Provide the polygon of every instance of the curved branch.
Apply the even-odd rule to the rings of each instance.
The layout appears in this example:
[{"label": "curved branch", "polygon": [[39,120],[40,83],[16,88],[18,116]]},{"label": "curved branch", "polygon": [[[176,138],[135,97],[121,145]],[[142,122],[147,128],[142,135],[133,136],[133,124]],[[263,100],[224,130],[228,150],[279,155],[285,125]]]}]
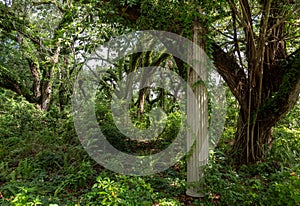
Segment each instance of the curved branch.
[{"label": "curved branch", "polygon": [[30,93],[30,90],[25,86],[21,84],[10,74],[9,75],[8,69],[0,65],[0,87],[6,89],[10,90],[16,93],[21,96],[25,97],[26,100],[31,103],[36,103],[34,100],[34,99]]},{"label": "curved branch", "polygon": [[240,67],[233,56],[231,56],[222,50],[217,44],[213,43],[212,45],[213,51],[212,55],[213,55],[214,64],[219,74],[221,75],[228,85],[230,89],[240,104],[243,110],[247,110],[247,103],[248,81],[244,72]]}]

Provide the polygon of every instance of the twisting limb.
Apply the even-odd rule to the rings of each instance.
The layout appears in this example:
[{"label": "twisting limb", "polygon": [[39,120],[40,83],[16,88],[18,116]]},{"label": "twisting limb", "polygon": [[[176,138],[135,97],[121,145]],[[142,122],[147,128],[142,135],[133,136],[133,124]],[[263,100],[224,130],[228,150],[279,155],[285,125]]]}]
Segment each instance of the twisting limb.
[{"label": "twisting limb", "polygon": [[230,6],[232,13],[233,24],[234,36],[233,38],[234,42],[235,50],[237,53],[239,59],[240,65],[243,68],[241,69],[245,69],[243,67],[243,64],[240,50],[237,36],[237,27],[236,23],[237,19],[236,18],[236,14],[233,7],[230,4]]}]

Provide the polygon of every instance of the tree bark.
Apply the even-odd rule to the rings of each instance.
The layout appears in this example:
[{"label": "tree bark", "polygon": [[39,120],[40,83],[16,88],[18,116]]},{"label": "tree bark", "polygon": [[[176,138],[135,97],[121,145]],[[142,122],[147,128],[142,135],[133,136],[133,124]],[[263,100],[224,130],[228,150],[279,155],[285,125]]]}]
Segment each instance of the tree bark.
[{"label": "tree bark", "polygon": [[[232,157],[236,162],[239,165],[246,163],[253,163],[262,160],[268,153],[271,147],[273,138],[272,135],[273,128],[278,121],[283,118],[286,113],[291,110],[296,103],[299,97],[300,87],[300,49],[289,57],[285,57],[286,64],[280,64],[272,65],[272,68],[265,67],[264,70],[270,72],[265,72],[262,83],[263,87],[261,93],[261,105],[258,104],[259,98],[258,99],[259,92],[256,87],[252,87],[249,80],[231,56],[224,52],[221,48],[216,45],[213,45],[214,51],[213,53],[215,65],[218,71],[224,79],[239,102],[240,108],[239,120],[237,126],[236,139],[231,151]],[[276,75],[276,71],[280,71],[280,75]]]},{"label": "tree bark", "polygon": [[53,69],[51,68],[47,71],[43,81],[42,80],[41,93],[41,99],[40,103],[41,107],[41,110],[47,111],[49,108],[51,96],[52,90],[52,84],[51,82],[53,74]]},{"label": "tree bark", "polygon": [[33,93],[34,99],[37,103],[38,102],[41,96],[40,86],[41,86],[40,78],[40,74],[37,66],[31,59],[27,58],[27,59],[30,69],[33,79]]},{"label": "tree bark", "polygon": [[[273,125],[266,121],[262,121],[258,120],[254,122],[250,125],[248,125],[248,116],[244,116],[242,112],[240,112],[237,128],[235,142],[232,148],[232,156],[237,164],[252,163],[263,159],[268,152],[271,148],[272,142],[272,137]],[[252,128],[252,125],[254,129],[249,131],[249,134],[246,128]]]}]

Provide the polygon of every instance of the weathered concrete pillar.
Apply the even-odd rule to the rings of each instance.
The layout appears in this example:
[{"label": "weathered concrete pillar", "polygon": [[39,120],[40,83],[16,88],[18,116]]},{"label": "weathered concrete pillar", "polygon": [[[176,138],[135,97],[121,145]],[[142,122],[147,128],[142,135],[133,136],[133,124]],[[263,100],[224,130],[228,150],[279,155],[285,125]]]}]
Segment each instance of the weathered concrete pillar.
[{"label": "weathered concrete pillar", "polygon": [[[189,132],[187,136],[187,147],[192,149],[189,156],[188,154],[187,167],[187,177],[188,187],[186,193],[187,195],[195,197],[201,197],[205,195],[198,191],[202,189],[199,185],[199,181],[204,175],[202,166],[204,166],[208,161],[209,148],[208,135],[208,99],[207,90],[203,82],[207,80],[207,71],[206,64],[207,58],[203,51],[202,52],[194,48],[192,48],[190,53],[190,57],[188,57],[198,61],[194,64],[194,68],[190,68],[188,71],[188,82],[193,90],[193,94],[190,94],[188,91],[188,101],[192,95],[194,95],[197,99],[197,104],[189,100],[187,104],[187,121],[190,128],[194,133]],[[193,42],[202,48],[204,48],[205,43],[204,41],[205,33],[201,26],[198,22],[194,22],[193,27]],[[194,71],[199,71],[199,76],[198,74]],[[200,112],[195,112],[198,110]]]}]

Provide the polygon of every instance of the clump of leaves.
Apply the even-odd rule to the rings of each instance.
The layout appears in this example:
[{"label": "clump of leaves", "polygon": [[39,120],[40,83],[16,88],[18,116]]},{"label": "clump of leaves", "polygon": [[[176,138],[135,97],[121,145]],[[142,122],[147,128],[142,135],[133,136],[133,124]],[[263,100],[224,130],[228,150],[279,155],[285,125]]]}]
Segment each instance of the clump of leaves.
[{"label": "clump of leaves", "polygon": [[119,176],[115,176],[115,178],[112,178],[104,176],[99,176],[91,191],[86,194],[82,202],[83,205],[126,205],[151,205],[154,201],[154,195],[153,190],[150,184],[145,182],[146,181],[139,177]]}]

